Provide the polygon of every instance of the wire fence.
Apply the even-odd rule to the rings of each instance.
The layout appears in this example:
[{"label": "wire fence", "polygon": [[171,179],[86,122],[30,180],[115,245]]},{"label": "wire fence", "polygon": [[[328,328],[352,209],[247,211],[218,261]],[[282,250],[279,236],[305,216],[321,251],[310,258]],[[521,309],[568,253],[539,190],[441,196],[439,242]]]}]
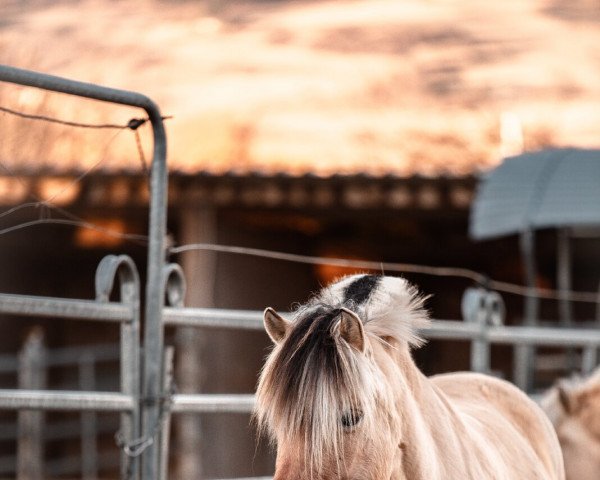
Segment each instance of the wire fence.
[{"label": "wire fence", "polygon": [[[243,255],[314,265],[324,265],[399,273],[413,273],[441,277],[463,278],[471,281],[480,286],[501,292],[524,297],[532,297],[549,300],[589,303],[600,305],[600,285],[598,291],[584,291],[562,290],[536,287],[532,288],[514,283],[496,280],[481,272],[466,268],[456,267],[440,267],[415,264],[379,261],[361,261],[352,259],[302,255],[270,250],[227,245],[203,243],[185,244],[169,247],[169,253],[173,255],[194,250],[198,250]],[[112,237],[145,245],[148,241],[148,236],[117,231],[84,220],[52,203],[54,199],[89,175],[103,163],[105,155],[100,160],[78,176],[68,185],[48,198],[44,199],[35,197],[33,202],[25,202],[0,213],[0,219],[10,216],[20,210],[28,208],[38,209],[40,218],[0,229],[0,236],[20,230],[38,225],[59,225],[86,228]],[[149,121],[149,117],[145,118],[133,118],[124,124],[106,123],[87,123],[61,119],[46,115],[32,114],[1,106],[0,112],[31,120],[46,122],[77,128],[117,130],[117,134],[128,129],[134,132],[141,172],[148,175],[149,171],[138,129]],[[20,178],[0,161],[0,168],[13,178]],[[47,218],[49,212],[53,212],[65,218]],[[169,119],[173,116],[161,116],[161,120]]]}]

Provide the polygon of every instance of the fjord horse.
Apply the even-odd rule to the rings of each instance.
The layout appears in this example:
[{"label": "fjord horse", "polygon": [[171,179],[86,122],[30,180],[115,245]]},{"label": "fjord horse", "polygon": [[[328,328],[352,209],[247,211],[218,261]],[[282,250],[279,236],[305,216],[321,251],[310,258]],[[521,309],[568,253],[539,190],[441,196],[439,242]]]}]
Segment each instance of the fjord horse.
[{"label": "fjord horse", "polygon": [[567,480],[600,480],[600,367],[595,372],[586,379],[562,380],[545,394],[541,402],[541,406],[548,415],[556,430],[563,454]]},{"label": "fjord horse", "polygon": [[344,278],[323,290],[295,312],[293,320],[286,320],[268,307],[264,314],[265,327],[275,345],[259,378],[255,416],[259,427],[269,433],[277,448],[275,480],[563,480],[564,470],[560,448],[551,424],[540,408],[518,389],[505,381],[474,373],[448,374],[427,378],[418,370],[411,357],[410,348],[422,344],[417,330],[428,323],[422,299],[404,279],[369,275],[357,275]]}]

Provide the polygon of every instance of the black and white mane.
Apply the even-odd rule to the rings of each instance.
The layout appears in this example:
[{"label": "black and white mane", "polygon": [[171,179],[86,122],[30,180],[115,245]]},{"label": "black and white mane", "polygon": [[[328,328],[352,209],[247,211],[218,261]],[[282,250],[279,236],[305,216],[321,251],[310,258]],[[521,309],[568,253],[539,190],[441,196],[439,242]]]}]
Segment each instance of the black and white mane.
[{"label": "black and white mane", "polygon": [[311,453],[311,458],[304,459],[312,465],[320,465],[323,456],[336,453],[340,448],[344,432],[362,417],[367,422],[372,416],[369,411],[375,408],[391,408],[392,394],[385,389],[385,379],[368,351],[361,352],[343,339],[339,332],[341,317],[344,311],[351,311],[360,319],[365,335],[375,342],[386,338],[395,339],[400,346],[419,345],[422,341],[416,330],[426,324],[427,316],[422,307],[423,298],[418,295],[416,289],[400,278],[371,275],[355,275],[344,278],[322,290],[294,312],[294,317],[286,336],[275,348],[264,367],[258,387],[256,416],[260,427],[271,432],[271,438],[285,438],[300,445],[300,450]]}]

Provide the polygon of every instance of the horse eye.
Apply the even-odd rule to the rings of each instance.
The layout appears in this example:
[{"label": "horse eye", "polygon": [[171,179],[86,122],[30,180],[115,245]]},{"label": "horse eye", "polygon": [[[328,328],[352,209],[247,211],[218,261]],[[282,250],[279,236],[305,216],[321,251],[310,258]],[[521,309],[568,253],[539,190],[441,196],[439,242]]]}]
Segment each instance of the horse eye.
[{"label": "horse eye", "polygon": [[342,416],[341,421],[342,425],[346,428],[350,428],[356,426],[361,420],[363,416],[363,413],[359,411],[352,411],[343,415]]}]

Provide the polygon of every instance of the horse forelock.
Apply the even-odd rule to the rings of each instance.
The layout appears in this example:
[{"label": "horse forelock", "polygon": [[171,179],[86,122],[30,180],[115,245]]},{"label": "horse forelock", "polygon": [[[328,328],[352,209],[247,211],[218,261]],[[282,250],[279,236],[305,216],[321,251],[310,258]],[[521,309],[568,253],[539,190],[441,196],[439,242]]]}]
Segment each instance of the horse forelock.
[{"label": "horse forelock", "polygon": [[374,341],[387,337],[393,337],[412,345],[421,343],[416,329],[426,323],[426,315],[422,308],[423,300],[407,282],[401,279],[368,275],[359,275],[345,278],[325,289],[296,311],[292,328],[284,341],[273,350],[264,367],[258,384],[256,417],[261,429],[270,431],[272,438],[284,439],[288,444],[294,444],[307,455],[306,464],[318,467],[327,455],[334,455],[336,459],[343,444],[345,430],[341,418],[358,410],[363,414],[362,427],[374,432],[376,427],[372,422],[374,409],[391,409],[392,393],[386,391],[384,375],[371,356],[358,352],[335,334],[335,326],[342,308],[348,308],[356,313],[362,320],[367,336]]},{"label": "horse forelock", "polygon": [[287,444],[296,444],[303,453],[306,465],[311,465],[311,471],[322,465],[324,457],[331,455],[338,459],[338,453],[342,447],[345,428],[341,418],[360,412],[365,420],[372,417],[370,412],[380,400],[378,394],[378,373],[373,362],[340,339],[334,332],[341,310],[330,305],[314,305],[307,314],[297,319],[286,340],[274,350],[262,373],[257,392],[257,416],[260,427],[270,429],[273,437],[286,439]]}]

